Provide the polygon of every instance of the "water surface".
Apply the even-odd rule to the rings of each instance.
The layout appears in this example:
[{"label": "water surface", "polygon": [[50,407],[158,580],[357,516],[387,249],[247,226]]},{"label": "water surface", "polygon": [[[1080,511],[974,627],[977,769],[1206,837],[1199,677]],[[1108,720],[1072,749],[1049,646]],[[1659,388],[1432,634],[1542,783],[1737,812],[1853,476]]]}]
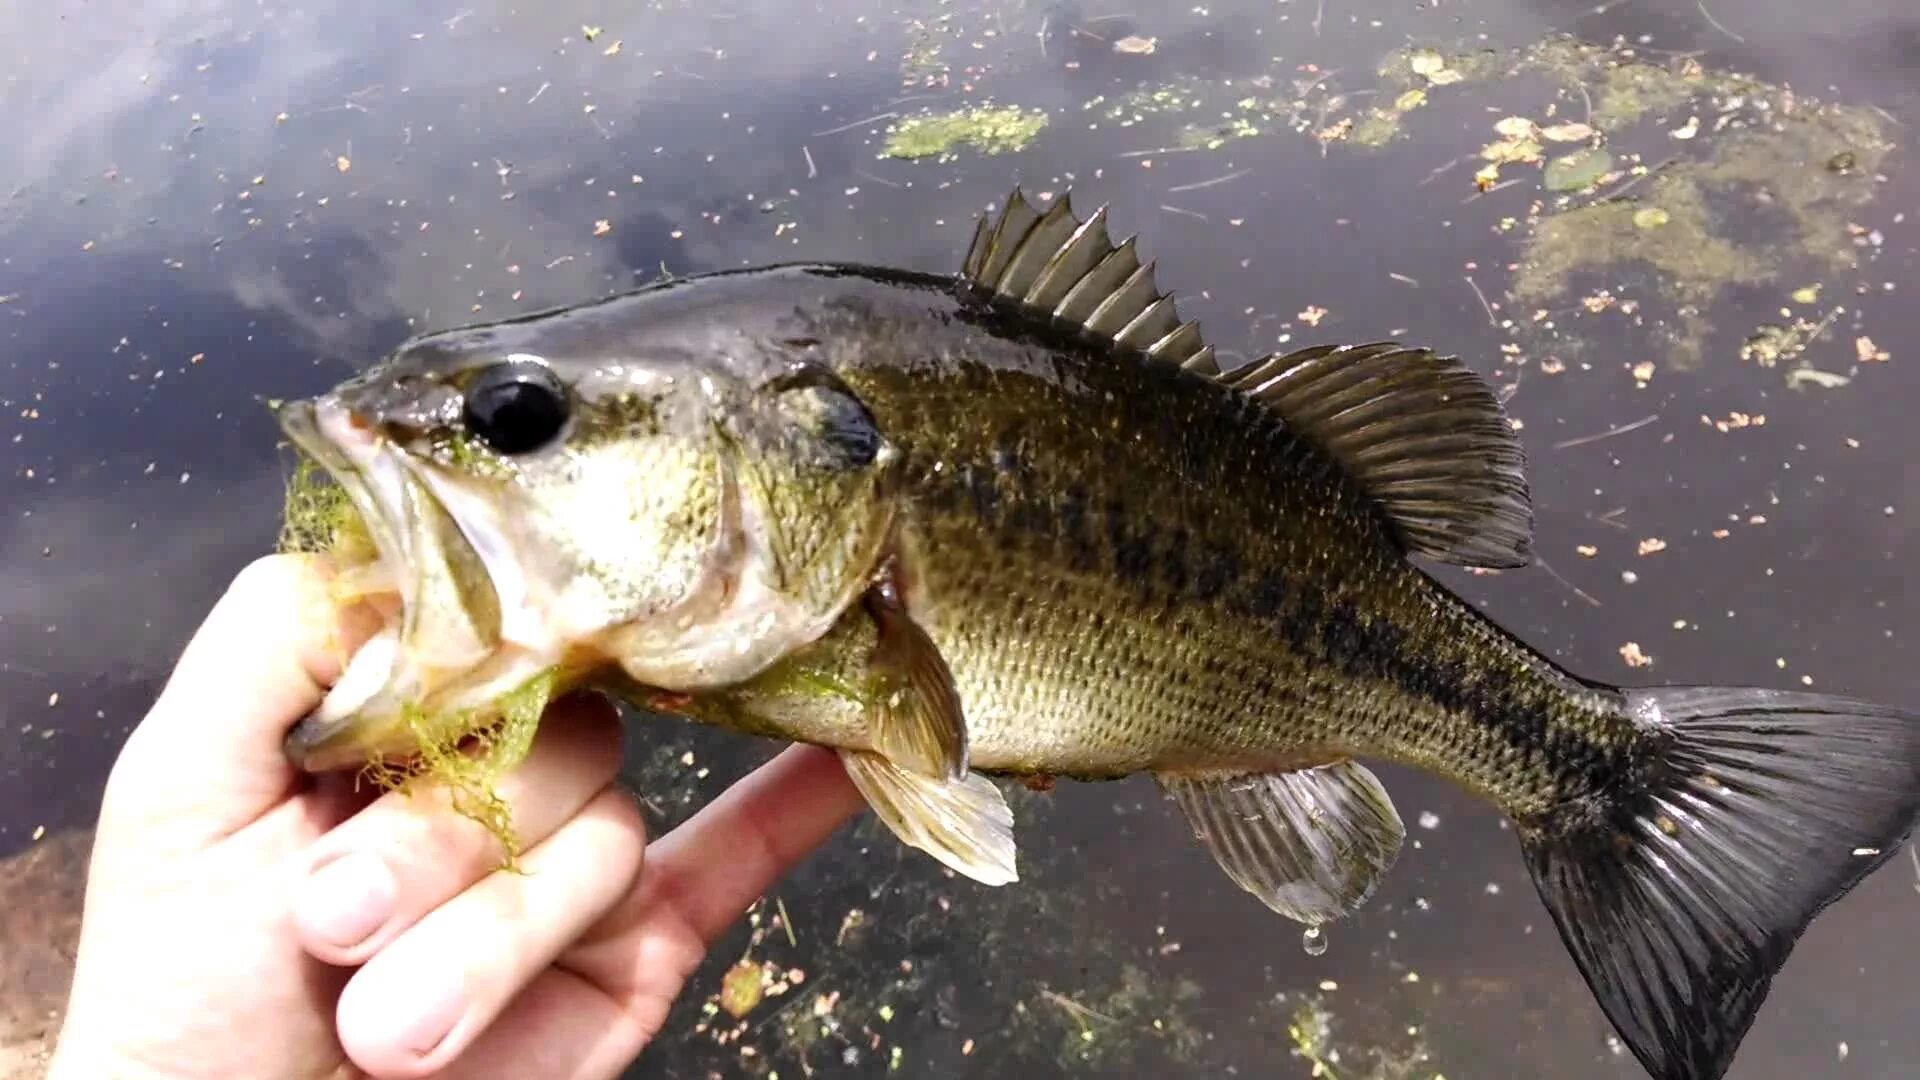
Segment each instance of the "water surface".
[{"label": "water surface", "polygon": [[[0,1016],[16,1040],[45,1030],[70,948],[70,898],[104,773],[188,634],[234,571],[273,543],[285,466],[261,400],[319,391],[415,332],[585,300],[669,274],[816,257],[954,270],[976,215],[1015,184],[1109,206],[1219,346],[1241,358],[1314,341],[1400,337],[1460,354],[1502,387],[1531,457],[1541,567],[1445,580],[1577,671],[1606,680],[1802,685],[1912,705],[1920,696],[1899,659],[1919,631],[1901,573],[1920,553],[1920,440],[1909,421],[1920,329],[1908,311],[1920,188],[1906,162],[1920,83],[1920,17],[1871,2],[1554,2],[1072,4],[436,4],[296,6],[204,0],[163,4],[17,5],[0,18],[10,56],[0,83],[0,507],[0,854],[7,862]],[[1637,1078],[1552,930],[1498,816],[1435,778],[1385,772],[1415,840],[1368,911],[1333,930],[1325,956],[1226,880],[1145,780],[1016,795],[1024,881],[999,891],[952,878],[863,818],[800,871],[719,949],[633,1076],[921,1072],[1309,1076],[1316,1055],[1342,1076]],[[1920,992],[1920,863],[1900,859],[1817,922],[1778,981],[1733,1076],[1903,1076],[1920,1049],[1909,1015]],[[776,748],[656,719],[634,730],[630,773],[670,825]],[[1508,118],[1596,127],[1617,168],[1594,191],[1546,192],[1538,160],[1473,179]],[[905,160],[886,155],[889,129],[917,115],[985,105],[1043,111],[1049,120],[1023,148]],[[768,964],[770,996],[740,1020],[716,1009],[720,974],[741,960]],[[1537,139],[1547,158],[1595,141]]]}]

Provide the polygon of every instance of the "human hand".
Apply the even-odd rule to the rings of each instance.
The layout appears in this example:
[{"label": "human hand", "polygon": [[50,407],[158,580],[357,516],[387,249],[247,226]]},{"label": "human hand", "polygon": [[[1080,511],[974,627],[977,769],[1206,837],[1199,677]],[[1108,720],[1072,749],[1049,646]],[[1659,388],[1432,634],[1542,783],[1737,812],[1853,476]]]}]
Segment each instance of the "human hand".
[{"label": "human hand", "polygon": [[613,783],[621,758],[621,729],[614,709],[599,697],[572,696],[550,706],[526,760],[499,782],[523,845],[522,875],[500,871],[498,843],[430,788],[412,796],[353,791],[350,776],[303,777],[283,759],[280,739],[339,675],[341,659],[376,628],[370,612],[342,611],[335,626],[296,616],[328,610],[324,559],[273,555],[245,569],[201,625],[149,714],[130,736],[109,777],[96,834],[71,999],[51,1074],[53,1078],[221,1077],[279,1078],[467,1076],[615,1077],[648,1043],[709,946],[767,888],[862,805],[834,755],[806,745],[787,750],[651,845],[634,801]]}]

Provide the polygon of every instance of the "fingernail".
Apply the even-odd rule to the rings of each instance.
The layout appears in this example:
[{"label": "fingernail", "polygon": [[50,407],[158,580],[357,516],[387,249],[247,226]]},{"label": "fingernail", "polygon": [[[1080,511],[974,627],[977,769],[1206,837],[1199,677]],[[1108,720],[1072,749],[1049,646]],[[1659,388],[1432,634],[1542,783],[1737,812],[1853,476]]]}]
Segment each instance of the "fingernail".
[{"label": "fingernail", "polygon": [[343,1006],[341,1018],[342,1031],[353,1030],[360,1045],[371,1044],[417,1057],[426,1057],[444,1042],[465,1011],[467,1000],[463,986],[446,980],[447,972],[420,973],[424,981],[441,981],[440,986],[420,986],[413,980],[398,978],[362,988],[349,1007]]},{"label": "fingernail", "polygon": [[363,942],[392,916],[396,892],[394,877],[383,861],[371,855],[350,853],[327,863],[310,873],[296,905],[296,916],[308,933],[338,948],[348,948]]}]

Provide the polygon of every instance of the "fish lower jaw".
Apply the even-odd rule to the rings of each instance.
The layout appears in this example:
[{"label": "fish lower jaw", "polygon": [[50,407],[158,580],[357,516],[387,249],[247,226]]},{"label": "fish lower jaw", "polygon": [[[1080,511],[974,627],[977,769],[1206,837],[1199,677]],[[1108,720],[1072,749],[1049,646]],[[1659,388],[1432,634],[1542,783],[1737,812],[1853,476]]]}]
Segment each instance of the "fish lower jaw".
[{"label": "fish lower jaw", "polygon": [[447,718],[459,718],[461,728],[481,729],[499,718],[501,701],[545,673],[559,671],[569,676],[555,679],[556,694],[592,664],[566,654],[502,646],[479,663],[463,669],[435,668],[407,655],[396,627],[388,626],[356,651],[319,706],[287,735],[284,749],[291,763],[306,772],[326,772],[384,760],[402,760],[419,752],[423,720],[437,728]]}]

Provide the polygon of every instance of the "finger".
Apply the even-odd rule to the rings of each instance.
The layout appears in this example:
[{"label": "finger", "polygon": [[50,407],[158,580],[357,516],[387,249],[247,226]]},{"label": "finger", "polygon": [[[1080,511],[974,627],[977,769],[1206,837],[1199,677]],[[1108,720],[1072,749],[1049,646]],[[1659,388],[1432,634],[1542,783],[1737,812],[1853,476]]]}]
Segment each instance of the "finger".
[{"label": "finger", "polygon": [[[333,964],[358,964],[431,912],[498,868],[503,853],[496,837],[478,822],[455,812],[446,788],[427,784],[413,793],[389,792],[317,841],[301,858],[292,909],[297,938],[310,955]],[[622,733],[617,710],[600,695],[580,694],[557,700],[542,718],[527,758],[493,785],[508,809],[515,840],[524,849],[541,843],[614,779],[622,761]]]},{"label": "finger", "polygon": [[114,768],[103,817],[123,806],[144,821],[162,821],[200,837],[225,835],[284,798],[296,776],[280,751],[283,732],[318,703],[346,656],[377,629],[377,616],[364,605],[343,609],[326,594],[331,565],[319,556],[275,555],[256,560],[239,573],[190,640],[151,710],[131,735]]},{"label": "finger", "polygon": [[796,744],[753,772],[654,845],[649,855],[650,869],[640,891],[664,898],[699,937],[702,951],[741,916],[749,905],[816,848],[865,803],[832,750]]},{"label": "finger", "polygon": [[686,978],[704,957],[708,940],[725,929],[782,874],[826,839],[862,803],[834,754],[808,745],[789,749],[748,776],[696,816],[648,848],[640,886],[524,990],[446,1073],[448,1077],[538,1076],[566,1080],[606,1080],[619,1074],[657,1034]]},{"label": "finger", "polygon": [[523,873],[495,872],[433,911],[366,962],[341,995],[336,1018],[341,1044],[355,1064],[378,1077],[417,1077],[441,1069],[470,1046],[524,987],[628,892],[640,867],[645,840],[645,824],[632,798],[609,785],[582,812],[525,855]]},{"label": "finger", "polygon": [[833,751],[802,744],[786,750],[736,784],[692,818],[650,846],[647,869],[635,891],[613,915],[562,959],[563,966],[580,974],[639,1017],[646,1037],[656,1029],[685,979],[698,967],[712,941],[739,919],[750,904],[821,843],[864,804]]}]

